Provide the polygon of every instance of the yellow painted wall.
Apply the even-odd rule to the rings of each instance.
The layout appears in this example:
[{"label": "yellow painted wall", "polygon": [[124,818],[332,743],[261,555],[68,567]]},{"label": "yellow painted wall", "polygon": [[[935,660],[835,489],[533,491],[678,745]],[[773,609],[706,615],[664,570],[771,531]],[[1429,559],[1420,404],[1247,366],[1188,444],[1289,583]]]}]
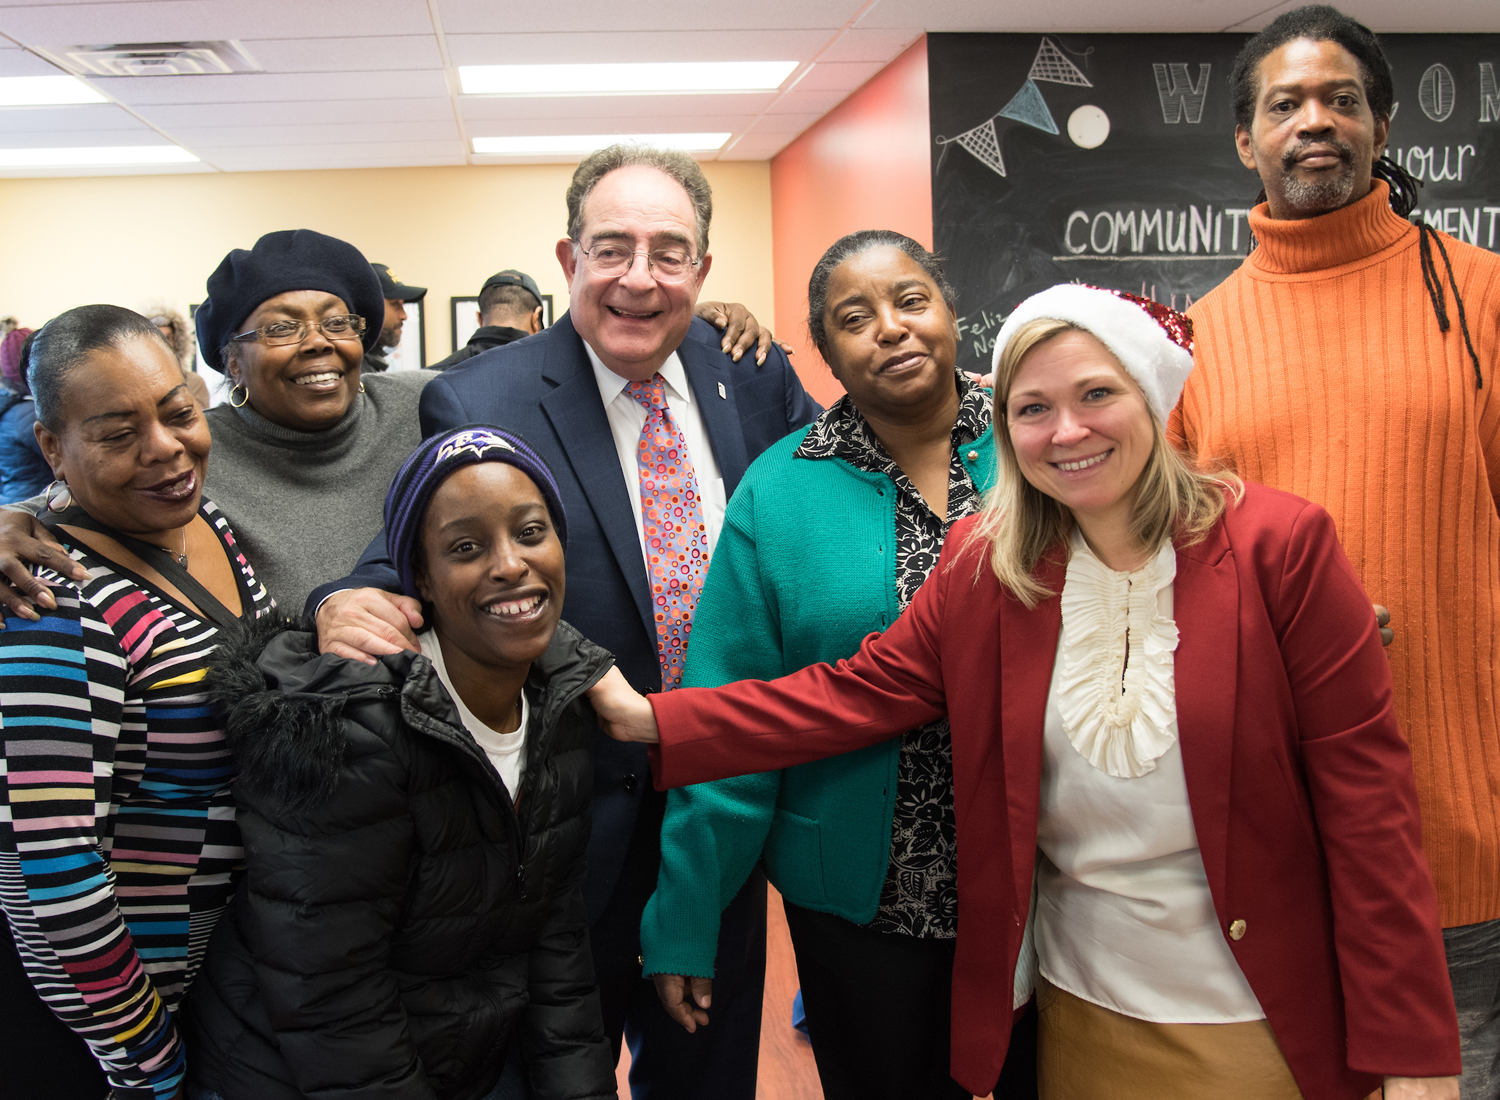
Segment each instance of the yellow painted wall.
[{"label": "yellow painted wall", "polygon": [[[205,280],[231,247],[249,247],[265,231],[308,227],[354,242],[372,261],[388,263],[403,282],[427,287],[427,360],[432,363],[450,352],[449,297],[476,294],[487,275],[512,266],[532,275],[561,315],[567,304],[566,286],[554,255],[554,242],[566,233],[564,196],[572,165],[534,165],[0,180],[0,316],[13,315],[32,328],[66,308],[92,302],[110,302],[134,308],[156,299],[182,309],[203,299]],[[744,302],[760,318],[774,324],[769,171],[768,162],[710,162],[703,165],[714,191],[715,214],[711,231],[712,269],[703,289],[704,298]]]}]

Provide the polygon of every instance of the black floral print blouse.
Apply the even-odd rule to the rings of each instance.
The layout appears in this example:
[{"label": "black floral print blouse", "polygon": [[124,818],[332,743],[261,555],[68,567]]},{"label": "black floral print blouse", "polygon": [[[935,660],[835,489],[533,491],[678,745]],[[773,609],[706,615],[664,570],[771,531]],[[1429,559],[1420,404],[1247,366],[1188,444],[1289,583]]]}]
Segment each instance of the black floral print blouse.
[{"label": "black floral print blouse", "polygon": [[[957,934],[954,794],[950,726],[945,718],[907,732],[902,738],[892,830],[891,856],[872,929],[926,938],[951,939]],[[960,459],[964,449],[988,429],[991,419],[990,395],[959,373],[960,410],[953,430],[946,520],[937,516],[888,454],[847,394],[814,423],[796,453],[796,457],[844,460],[860,470],[888,475],[895,487],[896,585],[899,609],[903,611],[937,563],[947,533],[955,522],[980,510],[981,499]]]}]

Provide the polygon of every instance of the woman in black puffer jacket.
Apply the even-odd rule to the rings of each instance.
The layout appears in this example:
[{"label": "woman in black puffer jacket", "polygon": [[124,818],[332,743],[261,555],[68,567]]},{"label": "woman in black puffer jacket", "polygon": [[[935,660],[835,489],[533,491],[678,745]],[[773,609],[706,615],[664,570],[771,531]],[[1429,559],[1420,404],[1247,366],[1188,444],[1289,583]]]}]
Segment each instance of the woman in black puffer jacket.
[{"label": "woman in black puffer jacket", "polygon": [[248,865],[246,878],[211,944],[188,1007],[189,1097],[243,1100],[322,1098],[476,1100],[490,1096],[516,1043],[536,1100],[614,1097],[615,1080],[591,968],[582,893],[595,722],[583,693],[612,666],[612,657],[560,621],[565,521],[549,471],[520,438],[498,429],[475,427],[424,442],[398,473],[386,505],[387,536],[409,592],[424,599],[432,629],[419,637],[424,653],[403,652],[368,665],[318,652],[314,635],[286,628],[223,648],[211,677],[241,769],[236,791]]}]

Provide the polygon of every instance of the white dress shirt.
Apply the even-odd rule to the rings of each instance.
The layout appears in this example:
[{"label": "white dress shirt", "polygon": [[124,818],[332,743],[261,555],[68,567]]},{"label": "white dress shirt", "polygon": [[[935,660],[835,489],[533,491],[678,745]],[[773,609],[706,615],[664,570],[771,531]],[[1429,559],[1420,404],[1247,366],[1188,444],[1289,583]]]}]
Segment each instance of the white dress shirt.
[{"label": "white dress shirt", "polygon": [[[1141,570],[1128,574],[1111,571],[1076,536],[1062,596],[1063,622],[1044,722],[1034,941],[1040,971],[1052,984],[1086,1000],[1134,1018],[1164,1023],[1228,1023],[1264,1019],[1264,1014],[1220,929],[1193,824],[1176,722],[1173,654],[1178,636],[1172,616],[1176,557],[1169,543]],[[1097,722],[1106,711],[1117,721]]]},{"label": "white dress shirt", "polygon": [[[689,385],[680,359],[674,350],[658,371],[665,383],[666,402],[684,438],[697,483],[710,554],[714,551],[723,522],[726,504],[724,482],[700,412]],[[632,503],[643,563],[646,559],[637,455],[640,438],[646,419],[646,408],[624,389],[629,381],[608,368],[585,341],[584,346],[590,360],[614,440],[629,498]]]}]

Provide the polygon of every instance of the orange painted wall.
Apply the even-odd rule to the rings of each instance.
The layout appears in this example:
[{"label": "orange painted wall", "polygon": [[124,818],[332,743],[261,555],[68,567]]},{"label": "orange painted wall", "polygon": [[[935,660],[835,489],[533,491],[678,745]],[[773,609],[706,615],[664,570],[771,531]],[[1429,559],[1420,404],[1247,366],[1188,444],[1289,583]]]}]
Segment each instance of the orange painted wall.
[{"label": "orange painted wall", "polygon": [[774,287],[778,335],[798,349],[792,359],[808,391],[826,406],[844,392],[811,344],[806,324],[808,279],[815,264],[830,244],[849,232],[876,228],[897,230],[932,248],[932,218],[927,51],[924,37],[771,160],[771,185]]}]

